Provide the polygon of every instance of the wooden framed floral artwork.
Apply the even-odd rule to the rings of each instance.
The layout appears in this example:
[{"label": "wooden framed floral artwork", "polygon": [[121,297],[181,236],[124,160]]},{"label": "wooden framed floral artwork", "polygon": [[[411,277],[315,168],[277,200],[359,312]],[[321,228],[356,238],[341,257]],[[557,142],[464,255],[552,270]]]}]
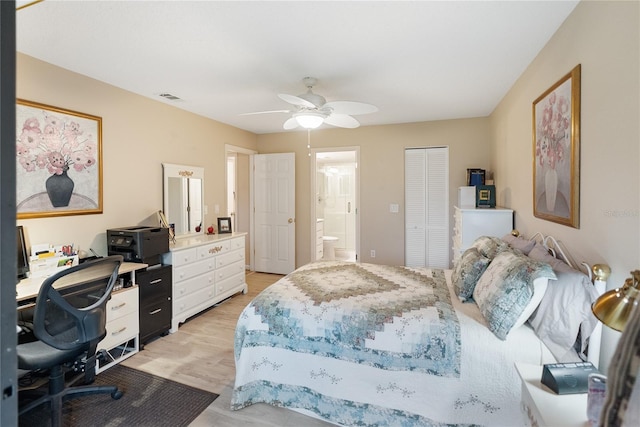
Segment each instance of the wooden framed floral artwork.
[{"label": "wooden framed floral artwork", "polygon": [[533,196],[534,216],[579,229],[580,127],[580,80],[581,66],[577,65],[573,70],[563,77],[533,102]]},{"label": "wooden framed floral artwork", "polygon": [[102,163],[101,118],[56,107],[18,99],[16,107],[16,180],[17,190],[16,195],[17,219],[44,217],[102,213]]}]

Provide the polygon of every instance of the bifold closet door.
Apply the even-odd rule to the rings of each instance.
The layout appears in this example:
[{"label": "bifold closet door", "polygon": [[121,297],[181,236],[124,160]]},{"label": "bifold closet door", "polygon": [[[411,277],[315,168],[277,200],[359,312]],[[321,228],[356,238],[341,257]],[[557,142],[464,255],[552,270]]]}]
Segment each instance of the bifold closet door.
[{"label": "bifold closet door", "polygon": [[449,268],[449,241],[448,152],[448,147],[405,149],[405,265],[411,267],[424,267]]}]

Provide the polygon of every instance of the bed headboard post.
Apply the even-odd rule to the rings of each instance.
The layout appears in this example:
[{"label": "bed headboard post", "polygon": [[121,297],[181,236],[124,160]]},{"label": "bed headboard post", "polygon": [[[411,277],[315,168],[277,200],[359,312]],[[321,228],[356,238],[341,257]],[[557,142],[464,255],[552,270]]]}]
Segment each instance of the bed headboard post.
[{"label": "bed headboard post", "polygon": [[[590,336],[589,341],[588,359],[597,369],[599,365],[602,328],[602,323],[599,322]],[[606,288],[606,283],[611,271],[609,266],[605,264],[594,264],[591,270],[593,272],[594,280],[594,285],[599,295],[603,294]]]}]

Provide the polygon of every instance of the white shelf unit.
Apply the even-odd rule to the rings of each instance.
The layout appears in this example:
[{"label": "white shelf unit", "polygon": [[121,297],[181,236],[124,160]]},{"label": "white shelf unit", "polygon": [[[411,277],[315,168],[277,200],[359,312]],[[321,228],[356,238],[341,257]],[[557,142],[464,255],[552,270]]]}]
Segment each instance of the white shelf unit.
[{"label": "white shelf unit", "polygon": [[96,372],[98,373],[103,371],[133,355],[139,351],[139,340],[138,342],[139,328],[138,309],[139,303],[137,286],[128,287],[113,292],[111,298],[107,303],[107,319],[106,328],[107,334],[103,340],[98,344],[98,349],[103,349],[107,351],[107,360],[100,360],[96,366]]},{"label": "white shelf unit", "polygon": [[489,236],[502,237],[513,230],[513,210],[504,208],[462,208],[455,206],[454,211],[453,262],[456,263],[464,251],[469,248],[478,237],[483,236]]},{"label": "white shelf unit", "polygon": [[316,245],[315,247],[316,251],[315,260],[321,260],[324,255],[323,247],[324,243],[323,239],[324,233],[324,220],[318,219],[316,222]]},{"label": "white shelf unit", "polygon": [[172,265],[172,317],[170,333],[177,332],[180,323],[221,301],[239,292],[247,293],[248,289],[245,278],[245,239],[246,233],[233,233],[231,234],[205,235],[192,238],[178,238],[175,244],[171,245],[169,253],[163,255],[163,263]]}]

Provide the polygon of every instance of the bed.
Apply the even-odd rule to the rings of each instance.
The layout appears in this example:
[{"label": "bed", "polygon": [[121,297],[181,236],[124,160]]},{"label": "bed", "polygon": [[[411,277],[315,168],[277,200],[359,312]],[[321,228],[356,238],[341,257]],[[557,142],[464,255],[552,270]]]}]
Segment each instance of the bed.
[{"label": "bed", "polygon": [[[292,409],[339,425],[405,426],[416,425],[523,425],[523,416],[520,407],[520,380],[514,368],[515,361],[535,364],[580,360],[589,348],[589,337],[596,327],[588,308],[598,295],[587,276],[568,265],[569,259],[559,265],[545,238],[541,241],[482,236],[464,255],[454,269],[414,268],[334,261],[320,261],[303,266],[266,289],[243,310],[237,324],[235,338],[236,379],[231,405],[234,411],[259,402]],[[552,286],[570,273],[573,285]],[[558,321],[568,330],[557,336]],[[576,306],[576,310],[566,310],[567,298]]]}]

